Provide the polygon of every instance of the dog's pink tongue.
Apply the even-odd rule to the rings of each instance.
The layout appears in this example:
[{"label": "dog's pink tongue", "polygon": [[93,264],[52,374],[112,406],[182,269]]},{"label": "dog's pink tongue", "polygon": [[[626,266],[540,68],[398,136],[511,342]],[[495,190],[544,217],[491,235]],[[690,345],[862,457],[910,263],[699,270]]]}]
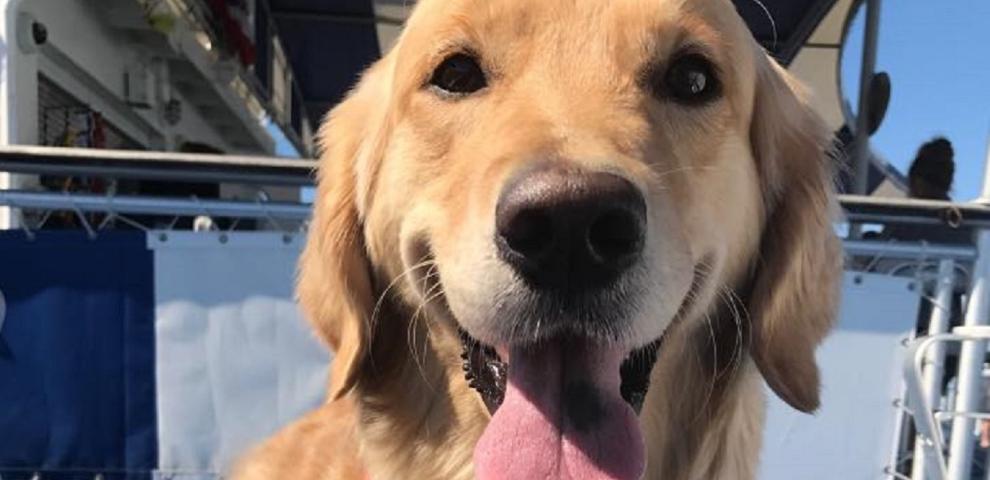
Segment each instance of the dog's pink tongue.
[{"label": "dog's pink tongue", "polygon": [[620,365],[624,355],[622,351],[570,340],[549,343],[524,349],[519,348],[511,350],[508,385],[503,403],[492,418],[476,447],[474,457],[476,475],[480,480],[557,479],[639,479],[645,468],[644,446],[636,415],[620,394]]}]

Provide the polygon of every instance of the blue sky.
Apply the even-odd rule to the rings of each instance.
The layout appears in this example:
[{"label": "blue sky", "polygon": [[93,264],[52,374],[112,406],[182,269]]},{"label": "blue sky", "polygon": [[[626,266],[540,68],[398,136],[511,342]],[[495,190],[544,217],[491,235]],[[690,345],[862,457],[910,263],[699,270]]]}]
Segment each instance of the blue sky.
[{"label": "blue sky", "polygon": [[[295,147],[288,139],[278,125],[270,119],[266,121],[266,128],[275,140],[275,155],[281,157],[287,157],[296,158],[300,157],[299,151]],[[303,188],[300,192],[300,201],[306,203],[311,203],[314,196],[314,188]]]},{"label": "blue sky", "polygon": [[[884,0],[882,8],[877,70],[889,72],[892,80],[892,96],[886,119],[872,139],[873,150],[905,173],[920,144],[937,135],[945,135],[955,147],[956,175],[952,197],[957,200],[971,200],[980,194],[990,126],[990,0]],[[864,23],[861,13],[850,30],[848,45],[842,60],[844,90],[850,93],[855,106]]]},{"label": "blue sky", "polygon": [[266,128],[275,141],[275,155],[281,157],[288,157],[297,158],[300,156],[298,151],[285,135],[279,126],[273,121],[266,119],[265,124]]}]

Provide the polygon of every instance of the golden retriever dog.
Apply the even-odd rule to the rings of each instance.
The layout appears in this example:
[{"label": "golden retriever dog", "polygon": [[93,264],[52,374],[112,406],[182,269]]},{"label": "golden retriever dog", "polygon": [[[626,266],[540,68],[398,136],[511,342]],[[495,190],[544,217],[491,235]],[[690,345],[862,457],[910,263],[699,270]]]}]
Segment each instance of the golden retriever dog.
[{"label": "golden retriever dog", "polygon": [[760,49],[729,0],[420,0],[395,47],[371,68],[322,126],[318,192],[308,242],[299,264],[298,299],[317,333],[335,351],[326,403],[258,448],[234,469],[238,479],[751,479],[756,474],[764,412],[764,383],[794,408],[809,413],[819,406],[819,379],[814,354],[835,316],[841,250],[832,230],[833,199],[825,129],[793,79]]}]

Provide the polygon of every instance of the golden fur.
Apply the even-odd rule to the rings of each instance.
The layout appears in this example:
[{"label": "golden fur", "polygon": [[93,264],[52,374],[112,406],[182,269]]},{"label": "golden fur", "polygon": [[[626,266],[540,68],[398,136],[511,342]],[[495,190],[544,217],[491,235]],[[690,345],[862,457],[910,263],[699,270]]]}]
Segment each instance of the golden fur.
[{"label": "golden fur", "polygon": [[[348,98],[331,112],[320,133],[323,152],[309,241],[299,264],[298,299],[318,335],[336,351],[327,403],[258,448],[236,467],[235,479],[471,479],[472,451],[490,416],[462,375],[455,325],[486,325],[484,294],[503,277],[488,255],[494,201],[506,177],[536,158],[551,157],[587,168],[621,172],[644,191],[651,213],[650,276],[662,279],[634,324],[635,341],[648,342],[662,332],[665,338],[640,419],[647,446],[647,479],[747,479],[755,477],[763,419],[762,377],[782,399],[804,412],[817,409],[819,382],[813,353],[834,320],[839,262],[838,243],[831,231],[832,190],[825,152],[827,133],[793,80],[760,50],[728,0],[420,0],[395,48],[368,70]],[[663,60],[685,44],[704,49],[717,65],[724,81],[723,99],[694,110],[653,98],[640,86],[642,65]],[[444,100],[423,87],[432,70],[447,53],[466,46],[478,54],[493,77],[483,95],[455,102]],[[693,280],[701,286],[683,301]]]}]

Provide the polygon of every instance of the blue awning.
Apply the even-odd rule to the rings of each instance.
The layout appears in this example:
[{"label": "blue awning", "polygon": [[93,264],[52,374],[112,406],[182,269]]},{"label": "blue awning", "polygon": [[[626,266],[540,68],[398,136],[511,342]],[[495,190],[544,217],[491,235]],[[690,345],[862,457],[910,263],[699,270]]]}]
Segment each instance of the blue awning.
[{"label": "blue awning", "polygon": [[[269,0],[270,13],[298,81],[302,102],[311,124],[316,125],[329,107],[338,102],[354,83],[358,74],[381,54],[376,27],[380,22],[393,23],[396,19],[377,17],[372,0]],[[761,0],[734,0],[739,12],[750,27],[758,41],[785,66],[791,61],[836,0]]]},{"label": "blue awning", "polygon": [[371,0],[270,0],[269,12],[298,82],[303,105],[311,124],[316,125],[325,112],[340,99],[355,82],[359,73],[373,62],[380,54],[376,30],[376,20]]}]

